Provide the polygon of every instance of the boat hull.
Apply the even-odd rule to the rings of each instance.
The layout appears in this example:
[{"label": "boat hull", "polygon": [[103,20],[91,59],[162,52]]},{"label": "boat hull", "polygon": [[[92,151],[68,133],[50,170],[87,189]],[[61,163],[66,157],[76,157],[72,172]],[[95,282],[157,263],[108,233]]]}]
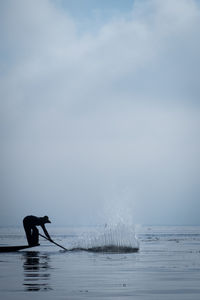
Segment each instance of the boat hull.
[{"label": "boat hull", "polygon": [[24,245],[20,245],[22,246],[0,246],[0,252],[15,252],[20,250],[27,249],[35,246]]}]

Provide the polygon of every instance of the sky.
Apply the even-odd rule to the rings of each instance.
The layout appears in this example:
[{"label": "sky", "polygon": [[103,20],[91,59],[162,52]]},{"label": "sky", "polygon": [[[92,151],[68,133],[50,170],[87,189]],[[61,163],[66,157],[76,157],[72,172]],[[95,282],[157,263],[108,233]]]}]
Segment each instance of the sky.
[{"label": "sky", "polygon": [[48,215],[54,225],[93,225],[122,222],[131,224],[172,225],[200,225],[199,213],[200,209],[199,164],[200,142],[199,136],[200,120],[200,4],[198,0],[108,0],[0,0],[0,136],[1,140],[0,155],[0,225],[20,225],[24,216],[32,214],[38,216]]}]

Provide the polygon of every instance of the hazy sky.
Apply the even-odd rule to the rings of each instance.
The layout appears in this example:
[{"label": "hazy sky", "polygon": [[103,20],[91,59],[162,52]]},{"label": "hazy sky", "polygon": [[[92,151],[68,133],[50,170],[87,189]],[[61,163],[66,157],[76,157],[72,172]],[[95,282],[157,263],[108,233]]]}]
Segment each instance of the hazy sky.
[{"label": "hazy sky", "polygon": [[199,136],[200,120],[200,6],[199,0],[100,0],[0,0],[0,103],[1,107],[0,124],[1,145],[0,150],[1,165],[0,172],[0,225],[16,224],[21,225],[22,218],[29,213],[41,216],[48,214],[54,225],[102,224],[106,222],[117,222],[121,219],[138,224],[200,224],[200,209],[199,164],[200,142]]}]

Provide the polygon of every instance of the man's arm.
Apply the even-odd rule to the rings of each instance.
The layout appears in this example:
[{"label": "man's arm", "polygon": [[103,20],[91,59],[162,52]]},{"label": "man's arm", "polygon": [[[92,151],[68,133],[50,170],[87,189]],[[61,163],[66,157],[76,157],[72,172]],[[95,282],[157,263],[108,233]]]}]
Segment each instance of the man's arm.
[{"label": "man's arm", "polygon": [[41,226],[47,238],[51,240],[51,238],[47,230],[46,229],[45,225],[43,223]]}]

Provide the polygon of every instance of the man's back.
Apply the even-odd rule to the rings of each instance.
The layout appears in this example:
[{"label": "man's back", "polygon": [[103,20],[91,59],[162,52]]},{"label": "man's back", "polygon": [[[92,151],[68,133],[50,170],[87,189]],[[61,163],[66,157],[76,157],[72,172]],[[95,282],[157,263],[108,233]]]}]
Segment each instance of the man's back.
[{"label": "man's back", "polygon": [[25,222],[23,223],[28,223],[30,227],[31,226],[40,226],[44,224],[44,222],[42,222],[42,218],[31,215],[30,216],[26,216],[23,221]]}]

